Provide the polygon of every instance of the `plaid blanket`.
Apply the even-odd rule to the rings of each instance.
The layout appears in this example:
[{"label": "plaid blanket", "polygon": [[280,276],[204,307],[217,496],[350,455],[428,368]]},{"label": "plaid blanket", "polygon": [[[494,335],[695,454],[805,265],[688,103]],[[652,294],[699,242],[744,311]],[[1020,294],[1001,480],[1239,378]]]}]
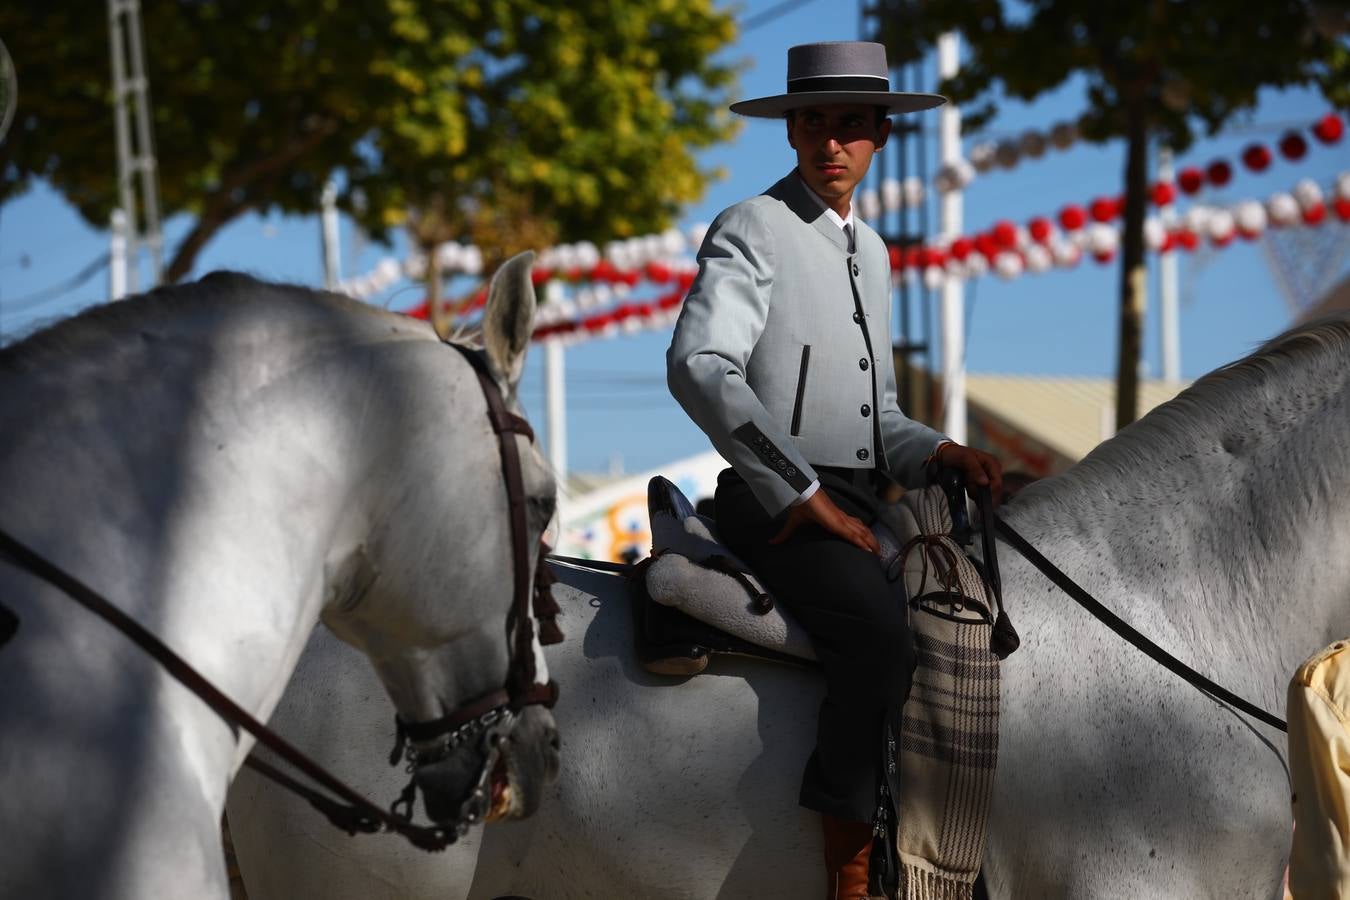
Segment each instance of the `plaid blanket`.
[{"label": "plaid blanket", "polygon": [[[978,608],[993,608],[977,569],[948,536],[951,519],[940,487],[906,494],[902,513],[915,521],[900,523],[904,532],[912,535],[903,563],[909,596],[920,598],[910,617],[918,659],[911,695],[905,707],[899,743],[900,796],[897,847],[902,867],[903,900],[970,900],[983,857],[998,748],[1000,681],[998,660],[990,650],[991,619]],[[952,595],[964,595],[977,603],[954,601]]]}]

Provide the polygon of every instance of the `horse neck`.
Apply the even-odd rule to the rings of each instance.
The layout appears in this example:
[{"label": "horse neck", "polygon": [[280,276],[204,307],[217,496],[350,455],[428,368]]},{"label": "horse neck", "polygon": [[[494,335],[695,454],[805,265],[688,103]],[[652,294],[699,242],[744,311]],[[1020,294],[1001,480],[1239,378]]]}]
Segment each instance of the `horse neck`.
[{"label": "horse neck", "polygon": [[332,311],[241,303],[233,310],[209,304],[166,322],[150,323],[129,339],[141,345],[129,354],[122,340],[76,361],[64,378],[41,375],[7,393],[0,429],[18,438],[0,451],[0,492],[10,498],[1,526],[105,594],[250,712],[264,719],[271,712],[303,647],[344,554],[359,542],[361,524],[352,513],[372,457],[343,404],[370,402],[364,379],[343,351],[361,335],[334,338],[319,318],[342,318]]},{"label": "horse neck", "polygon": [[[1161,643],[1185,646],[1190,657],[1209,650],[1268,674],[1260,689],[1280,692],[1297,661],[1350,629],[1345,600],[1350,568],[1343,550],[1350,535],[1350,446],[1343,440],[1350,407],[1344,370],[1335,357],[1306,363],[1301,371],[1252,369],[1216,375],[1107,442],[1065,474],[1030,487],[1006,512],[1008,520],[1046,555],[1125,618],[1154,623],[1165,631]],[[1048,583],[1021,558],[1008,553],[1004,582],[1011,597],[1042,595]]]}]

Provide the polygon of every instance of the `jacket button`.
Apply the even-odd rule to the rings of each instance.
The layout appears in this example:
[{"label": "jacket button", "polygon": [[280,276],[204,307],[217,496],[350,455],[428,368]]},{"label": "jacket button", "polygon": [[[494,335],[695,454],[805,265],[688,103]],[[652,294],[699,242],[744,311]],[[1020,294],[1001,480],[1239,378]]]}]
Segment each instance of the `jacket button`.
[{"label": "jacket button", "polygon": [[861,324],[863,319],[862,314],[859,312],[855,311],[852,316],[854,323]]},{"label": "jacket button", "polygon": [[871,410],[870,405],[866,404],[863,404],[860,409],[861,415],[865,418],[870,416]]},{"label": "jacket button", "polygon": [[856,453],[857,458],[861,461],[866,461],[869,457],[869,451],[866,449],[859,449]]},{"label": "jacket button", "polygon": [[866,371],[869,369],[870,364],[867,358],[860,358],[859,363],[858,363],[861,370]]},{"label": "jacket button", "polygon": [[852,266],[852,272],[854,276],[858,276],[860,273],[860,269],[856,261]]}]

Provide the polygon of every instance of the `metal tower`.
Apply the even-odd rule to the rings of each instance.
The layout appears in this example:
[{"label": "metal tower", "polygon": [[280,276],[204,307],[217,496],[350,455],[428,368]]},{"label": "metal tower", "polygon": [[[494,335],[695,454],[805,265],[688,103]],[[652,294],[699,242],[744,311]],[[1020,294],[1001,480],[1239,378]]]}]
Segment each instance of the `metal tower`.
[{"label": "metal tower", "polygon": [[[137,263],[141,246],[146,244],[150,250],[154,283],[158,284],[162,276],[162,243],[156,181],[156,165],[150,121],[150,110],[138,0],[108,0],[109,33],[116,135],[116,149],[120,203],[125,216],[126,251],[131,262],[126,271],[126,288],[131,291],[137,291]],[[144,217],[143,232],[138,230],[138,201]],[[139,199],[137,193],[136,174],[139,174]]]}]

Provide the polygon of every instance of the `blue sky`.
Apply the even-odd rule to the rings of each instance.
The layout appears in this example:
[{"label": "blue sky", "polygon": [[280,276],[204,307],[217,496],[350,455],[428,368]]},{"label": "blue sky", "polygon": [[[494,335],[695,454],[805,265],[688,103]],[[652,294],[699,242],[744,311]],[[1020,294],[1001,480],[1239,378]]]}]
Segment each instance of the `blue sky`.
[{"label": "blue sky", "polygon": [[[967,356],[971,372],[1106,376],[1114,373],[1118,268],[1086,260],[1075,269],[1004,281],[986,276],[974,285]],[[643,469],[710,448],[706,440],[668,396],[663,385],[667,330],[579,345],[567,349],[569,460],[574,470]],[[0,334],[9,336],[106,298],[106,274],[40,303],[26,298],[67,280],[107,249],[107,234],[87,226],[51,189],[42,186],[0,210]],[[1289,316],[1259,244],[1238,241],[1224,250],[1182,257],[1182,375],[1190,379],[1241,355],[1288,325]],[[1099,147],[1085,144],[977,178],[966,194],[966,231],[980,230],[1003,218],[1018,222],[1121,189],[1124,149],[1118,143]],[[317,217],[250,217],[234,222],[210,243],[197,263],[197,275],[218,268],[240,269],[268,278],[320,285],[322,276]],[[777,93],[782,89],[787,46],[808,41],[857,39],[861,31],[855,3],[813,0],[744,35],[728,55],[745,63],[740,93],[743,98]],[[677,224],[708,222],[725,206],[765,189],[794,164],[780,123],[751,120],[733,142],[707,152],[703,160],[728,172]],[[1305,127],[1329,110],[1315,90],[1264,93],[1254,113],[1214,139],[1201,140],[1177,164],[1204,164],[1217,156],[1236,162],[1244,145],[1256,139],[1272,146],[1287,127]],[[1268,196],[1308,176],[1326,184],[1350,164],[1349,139],[1330,147],[1312,141],[1308,155],[1297,164],[1278,159],[1260,176],[1237,165],[1232,184],[1206,198],[1218,204]],[[1033,104],[1005,103],[987,136],[1013,135],[1075,117],[1083,106],[1082,86],[1071,84]],[[343,275],[366,272],[389,250],[372,245],[355,254],[360,239],[343,223]],[[521,387],[528,416],[543,426],[542,354],[535,353]],[[1151,375],[1159,370],[1156,280],[1151,276],[1145,361]],[[399,309],[413,304],[419,294],[405,285],[377,299]],[[166,243],[172,247],[189,226],[181,217],[166,224]],[[742,19],[776,6],[775,0],[750,0],[741,6]],[[1348,226],[1323,224],[1349,239]],[[922,88],[934,86],[930,62]],[[936,114],[930,113],[928,133],[936,134]]]}]

